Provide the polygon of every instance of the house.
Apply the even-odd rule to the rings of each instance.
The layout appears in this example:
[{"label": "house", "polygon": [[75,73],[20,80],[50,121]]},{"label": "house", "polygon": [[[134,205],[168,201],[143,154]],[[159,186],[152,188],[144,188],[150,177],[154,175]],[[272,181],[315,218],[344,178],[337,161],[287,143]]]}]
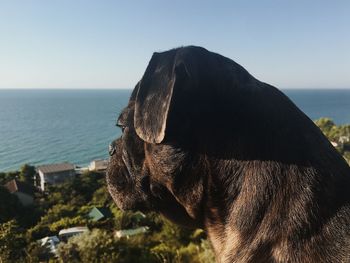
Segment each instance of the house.
[{"label": "house", "polygon": [[88,216],[92,221],[98,221],[103,219],[110,218],[112,215],[109,209],[105,207],[93,207],[89,213]]},{"label": "house", "polygon": [[27,206],[33,204],[34,200],[34,196],[35,188],[29,184],[16,180],[18,179],[13,179],[5,184],[5,188],[7,188],[9,192],[17,196],[22,205]]},{"label": "house", "polygon": [[124,237],[128,238],[135,235],[146,233],[149,231],[149,227],[145,226],[141,227],[140,227],[133,229],[128,229],[115,231],[115,236],[118,238]]},{"label": "house", "polygon": [[343,144],[348,143],[346,142],[350,142],[350,137],[348,136],[340,136],[339,138],[339,142]]},{"label": "house", "polygon": [[56,255],[57,251],[57,247],[60,242],[59,238],[56,236],[47,236],[47,237],[40,239],[39,242],[42,247],[46,247],[52,254]]},{"label": "house", "polygon": [[89,167],[89,171],[103,171],[107,169],[108,164],[108,160],[94,160],[90,163]]},{"label": "house", "polygon": [[71,227],[73,228],[64,229],[60,230],[59,233],[59,237],[62,241],[66,242],[70,237],[78,235],[88,231],[89,229],[86,227]]},{"label": "house", "polygon": [[53,164],[38,166],[37,168],[37,172],[39,175],[40,184],[40,188],[43,192],[44,191],[47,184],[53,184],[51,185],[62,183],[67,179],[72,178],[70,177],[75,176],[75,168],[73,164],[67,163],[59,163],[57,164]]}]

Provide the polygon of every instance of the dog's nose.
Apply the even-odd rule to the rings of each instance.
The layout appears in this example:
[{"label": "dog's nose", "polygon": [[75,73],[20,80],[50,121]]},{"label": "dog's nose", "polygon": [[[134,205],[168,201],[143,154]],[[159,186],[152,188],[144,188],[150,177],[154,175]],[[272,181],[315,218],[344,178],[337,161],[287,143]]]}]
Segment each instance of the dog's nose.
[{"label": "dog's nose", "polygon": [[116,144],[114,140],[109,146],[109,155],[111,156],[115,154],[116,150]]}]

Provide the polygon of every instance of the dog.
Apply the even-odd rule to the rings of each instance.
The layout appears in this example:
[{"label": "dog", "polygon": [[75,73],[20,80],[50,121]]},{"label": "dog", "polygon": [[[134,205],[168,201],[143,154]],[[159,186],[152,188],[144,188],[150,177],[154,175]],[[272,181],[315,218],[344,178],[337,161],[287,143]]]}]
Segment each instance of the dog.
[{"label": "dog", "polygon": [[185,226],[205,229],[212,244],[218,262],[350,262],[350,169],[348,165],[315,124],[277,88],[256,79],[241,66],[230,59],[197,46],[187,46],[160,53],[154,53],[141,80],[135,86],[127,106],[116,121],[124,133],[110,145],[110,160],[107,172],[108,189],[118,207],[125,210],[157,211],[174,222]]}]

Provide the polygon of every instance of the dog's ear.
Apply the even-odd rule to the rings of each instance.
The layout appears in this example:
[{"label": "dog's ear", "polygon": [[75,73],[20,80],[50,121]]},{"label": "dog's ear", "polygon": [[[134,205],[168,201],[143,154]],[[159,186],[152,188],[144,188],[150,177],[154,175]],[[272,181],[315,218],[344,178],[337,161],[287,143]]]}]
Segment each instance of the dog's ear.
[{"label": "dog's ear", "polygon": [[135,102],[134,101],[136,100],[136,96],[138,92],[140,84],[140,80],[135,86],[130,97],[129,101]]},{"label": "dog's ear", "polygon": [[183,89],[184,80],[188,79],[189,75],[185,63],[177,59],[176,50],[172,50],[164,53],[154,53],[142,79],[140,82],[136,98],[134,118],[134,125],[137,133],[140,138],[149,143],[161,143],[165,136],[167,121],[175,87],[180,85]]},{"label": "dog's ear", "polygon": [[[165,138],[170,140],[175,137],[177,141],[184,140],[197,136],[208,137],[230,135],[234,129],[234,123],[226,120],[232,119],[239,112],[245,113],[250,109],[245,97],[258,82],[242,67],[233,61],[220,55],[210,52],[203,48],[191,46],[154,54],[139,84],[135,102],[134,125],[137,135],[143,140],[149,143],[161,143]],[[207,123],[215,120],[215,126]],[[240,93],[235,90],[242,90]]]}]

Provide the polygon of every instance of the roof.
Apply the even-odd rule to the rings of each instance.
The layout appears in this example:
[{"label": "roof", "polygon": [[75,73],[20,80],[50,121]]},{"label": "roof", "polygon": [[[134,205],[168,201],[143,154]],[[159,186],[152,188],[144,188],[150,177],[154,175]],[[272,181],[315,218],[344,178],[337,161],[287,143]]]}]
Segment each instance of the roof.
[{"label": "roof", "polygon": [[104,218],[107,218],[112,216],[112,215],[109,209],[105,207],[93,207],[89,213],[88,216],[94,221],[98,221]]},{"label": "roof", "polygon": [[149,228],[150,227],[144,226],[142,227],[141,227],[133,229],[127,229],[123,230],[115,231],[115,236],[119,238],[124,237],[131,236],[148,232]]},{"label": "roof", "polygon": [[5,184],[5,186],[11,194],[12,193],[20,192],[33,196],[35,191],[35,190],[34,186],[24,182],[22,182],[16,179],[13,179]]},{"label": "roof", "polygon": [[89,230],[88,229],[87,227],[71,227],[73,228],[63,229],[59,231],[59,235],[70,234],[76,234],[81,233]]},{"label": "roof", "polygon": [[97,160],[93,160],[92,163],[108,163],[108,160],[104,159],[95,159]]},{"label": "roof", "polygon": [[60,242],[59,238],[56,236],[48,236],[46,237],[39,240],[39,241],[41,244],[41,246],[44,246],[50,249],[51,253],[54,253],[52,254],[57,255],[57,247]]},{"label": "roof", "polygon": [[60,241],[57,236],[48,236],[46,237],[45,237],[41,239],[40,240],[42,246],[45,245],[51,240],[55,243],[59,243]]},{"label": "roof", "polygon": [[57,164],[52,164],[39,166],[38,165],[37,170],[42,172],[43,173],[53,173],[67,171],[74,170],[75,168],[73,164],[69,163],[59,163]]}]

